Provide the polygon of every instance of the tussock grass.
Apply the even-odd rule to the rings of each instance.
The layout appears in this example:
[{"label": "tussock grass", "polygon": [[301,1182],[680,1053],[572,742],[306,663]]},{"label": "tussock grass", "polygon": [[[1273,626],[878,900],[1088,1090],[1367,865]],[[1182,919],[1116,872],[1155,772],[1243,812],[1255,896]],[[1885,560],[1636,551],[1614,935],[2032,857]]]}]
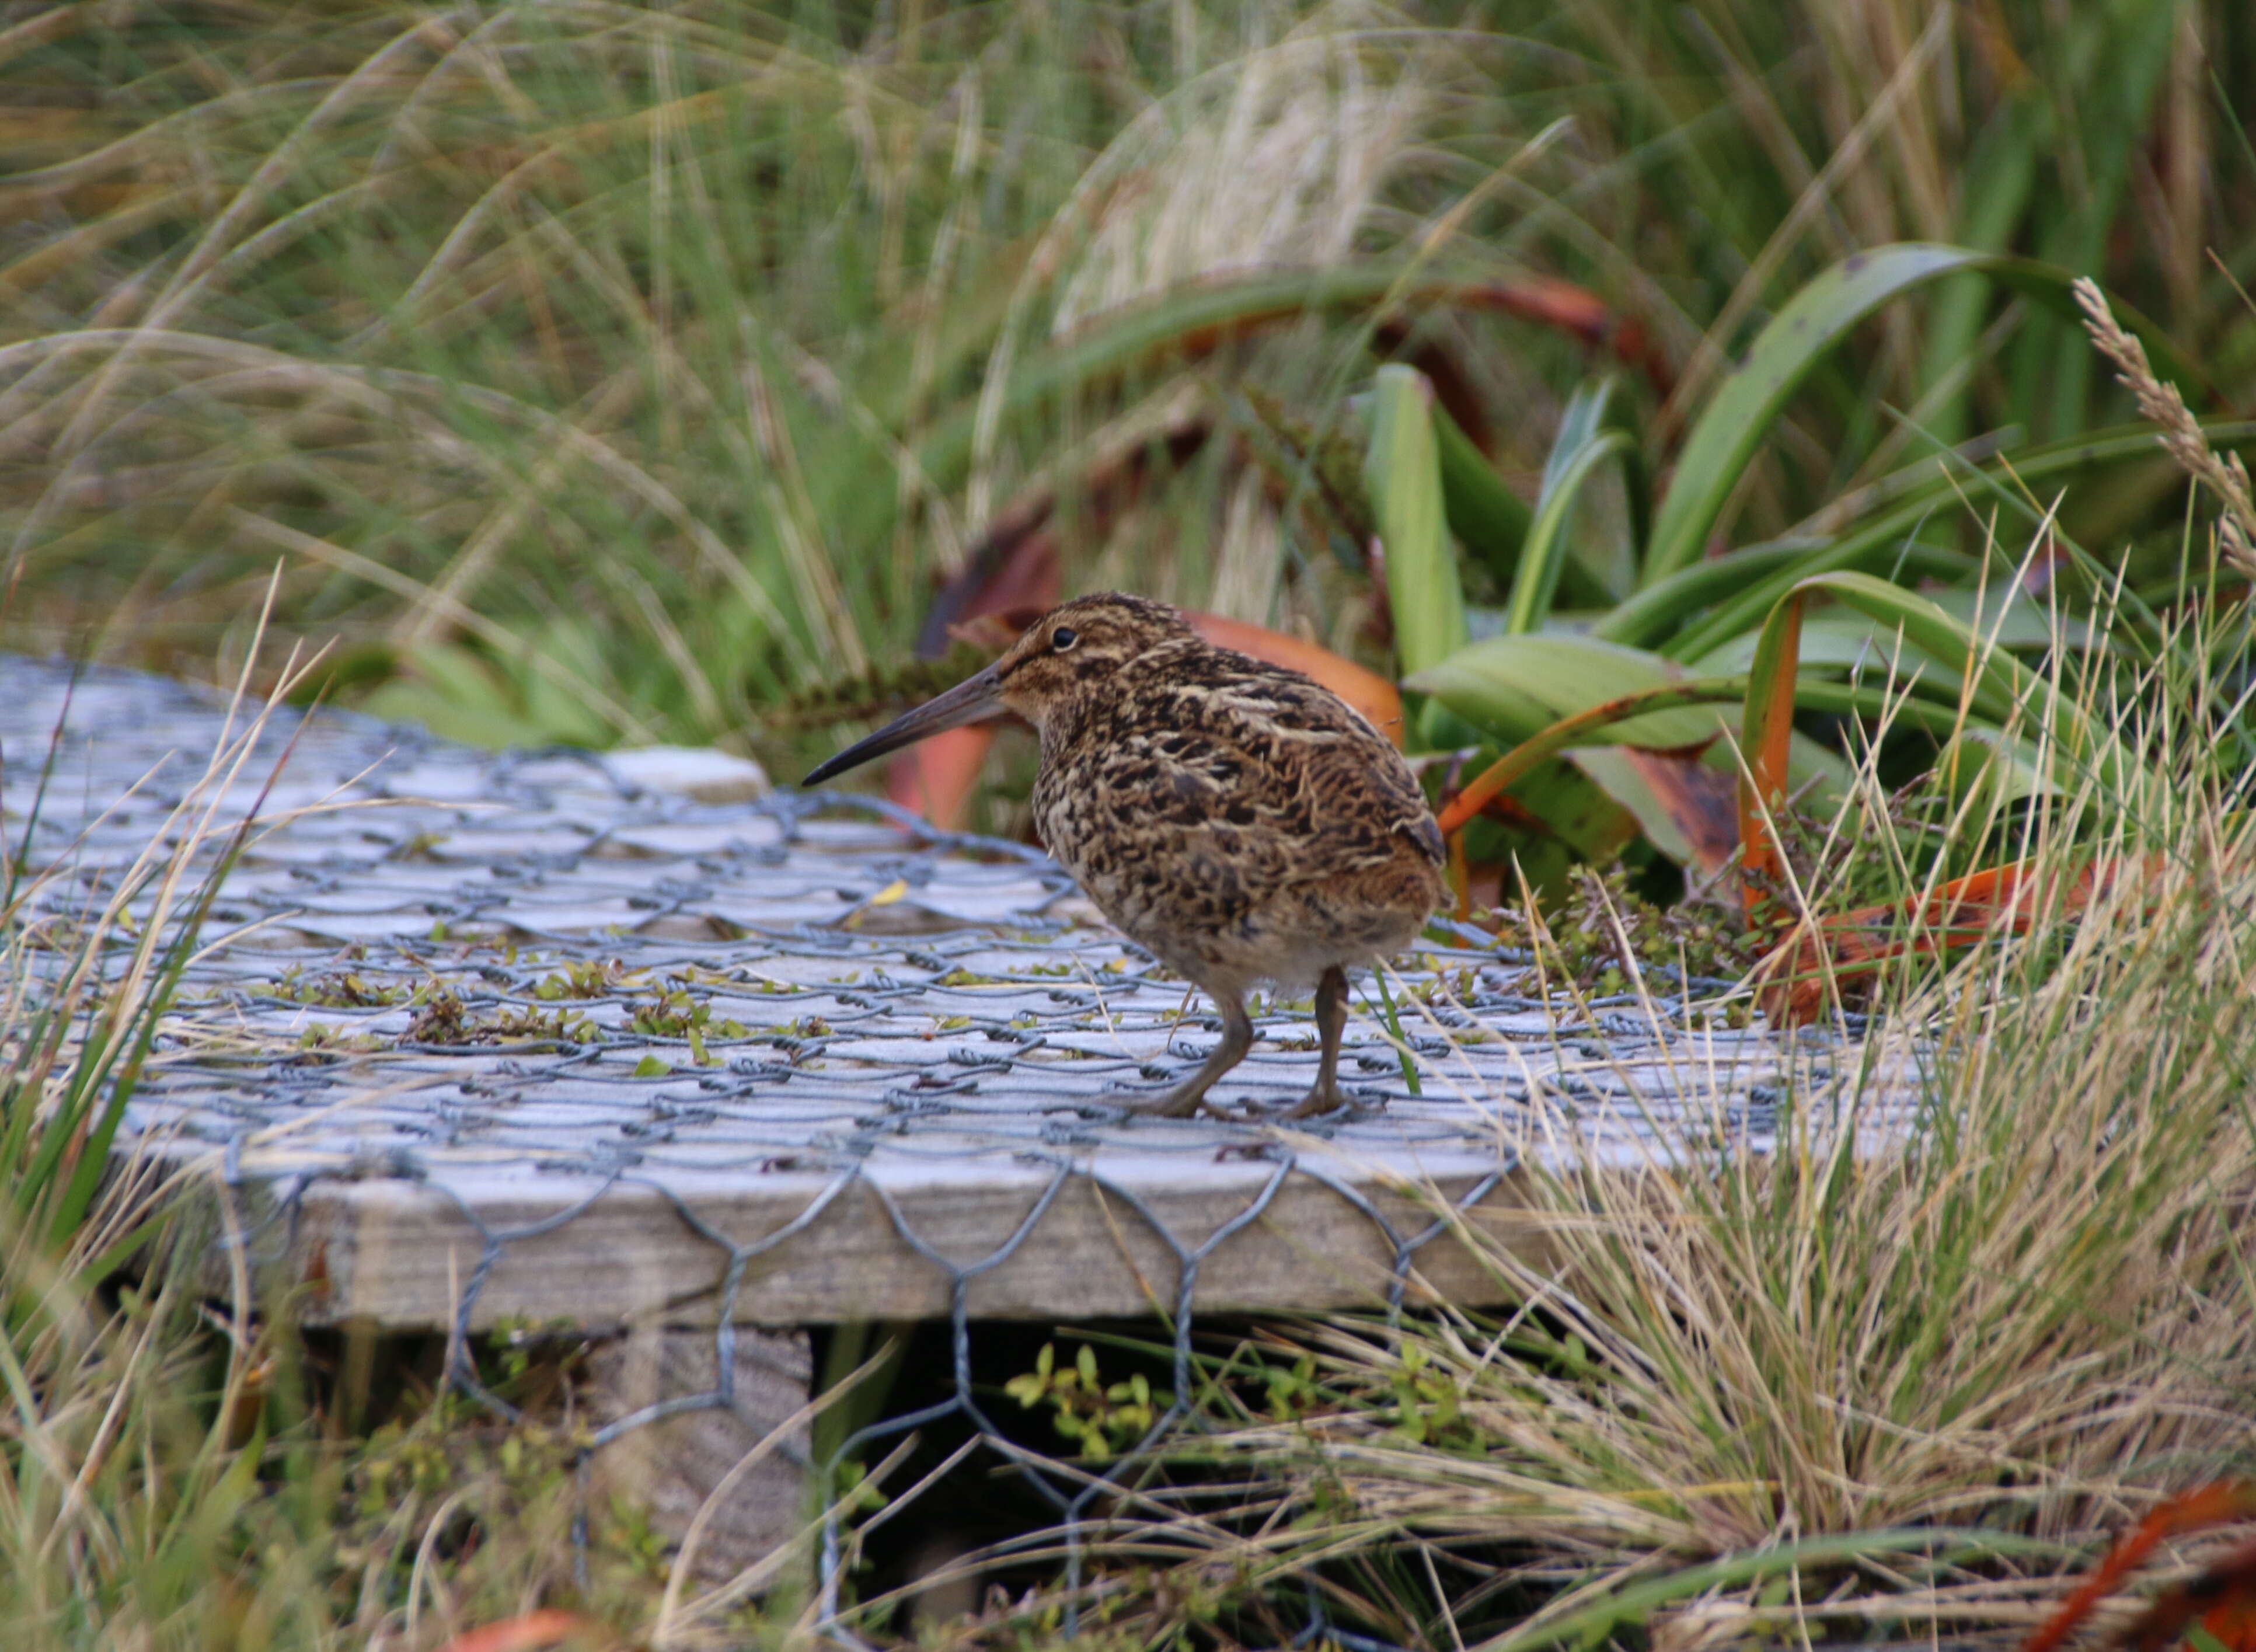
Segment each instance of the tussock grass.
[{"label": "tussock grass", "polygon": [[[2011,797],[1999,787],[1935,796],[1924,851],[1869,752],[1824,837],[1869,852],[1815,855],[1801,896],[1820,914],[1890,893],[1914,911],[1964,864],[2027,858],[2027,921],[1950,958],[1908,950],[1879,982],[1841,983],[1886,1010],[1845,1064],[1863,1070],[1845,1103],[1813,1090],[1782,1104],[1777,1150],[1757,1152],[1695,1119],[1642,1167],[1560,1171],[1557,1153],[1531,1152],[1524,1192],[1546,1248],[1516,1250],[1476,1220],[1457,1222],[1512,1306],[1496,1317],[1437,1307],[1393,1324],[1358,1318],[1275,1329],[1217,1366],[1209,1437],[1183,1449],[1240,1493],[1149,1491],[1122,1521],[1119,1556],[1152,1571],[1115,1571],[1089,1597],[1097,1613],[1147,1628],[1190,1600],[1288,1633],[1304,1592],[1343,1627],[1413,1648],[1589,1646],[1639,1627],[1671,1648],[1724,1644],[1750,1635],[1941,1634],[2033,1625],[2097,1546],[2162,1495],[2256,1465],[2256,830],[2245,770],[2215,761],[2210,732],[2238,708],[2165,693],[2155,671],[2116,674],[2062,652],[2050,686],[2157,760],[2126,789]],[[1862,1109],[1908,1068],[1921,1077],[1918,1122],[1879,1142]],[[1573,1148],[1571,1109],[1528,1146]],[[2208,621],[2191,620],[2171,640],[2199,657]]]},{"label": "tussock grass", "polygon": [[[293,1613],[303,1562],[294,1554],[266,1587],[235,1582],[245,1534],[237,1528],[257,1486],[257,1453],[239,1451],[273,1356],[253,1332],[244,1280],[226,1335],[210,1336],[200,1317],[196,1250],[168,1219],[179,1184],[141,1145],[110,1165],[111,1143],[218,879],[251,822],[242,803],[277,752],[266,709],[245,702],[239,689],[225,735],[138,856],[125,866],[80,866],[75,856],[26,865],[45,777],[11,772],[21,844],[11,846],[9,898],[0,918],[0,1027],[5,1031],[0,1114],[0,1277],[7,1281],[0,1338],[0,1604],[16,1642],[29,1647],[191,1644],[225,1620],[242,1627]],[[115,1275],[130,1261],[142,1282],[120,1288]],[[286,688],[303,674],[294,659],[281,673]]]}]

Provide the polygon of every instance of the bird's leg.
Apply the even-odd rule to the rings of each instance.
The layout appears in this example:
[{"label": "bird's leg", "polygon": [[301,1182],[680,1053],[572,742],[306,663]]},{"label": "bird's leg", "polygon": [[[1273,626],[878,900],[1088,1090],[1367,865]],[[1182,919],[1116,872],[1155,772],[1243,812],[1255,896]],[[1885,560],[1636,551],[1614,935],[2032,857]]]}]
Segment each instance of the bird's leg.
[{"label": "bird's leg", "polygon": [[1315,1015],[1321,1040],[1320,1068],[1316,1083],[1305,1098],[1272,1117],[1294,1119],[1318,1116],[1349,1105],[1349,1098],[1338,1087],[1336,1072],[1347,1015],[1348,986],[1343,967],[1336,965],[1327,969],[1320,978],[1315,1002]]},{"label": "bird's leg", "polygon": [[1165,1117],[1194,1118],[1202,1106],[1216,1117],[1237,1120],[1239,1117],[1203,1100],[1209,1089],[1245,1056],[1256,1039],[1253,1026],[1240,996],[1216,992],[1215,999],[1225,1021],[1222,1040],[1195,1074],[1159,1098],[1126,1104],[1131,1111]]}]

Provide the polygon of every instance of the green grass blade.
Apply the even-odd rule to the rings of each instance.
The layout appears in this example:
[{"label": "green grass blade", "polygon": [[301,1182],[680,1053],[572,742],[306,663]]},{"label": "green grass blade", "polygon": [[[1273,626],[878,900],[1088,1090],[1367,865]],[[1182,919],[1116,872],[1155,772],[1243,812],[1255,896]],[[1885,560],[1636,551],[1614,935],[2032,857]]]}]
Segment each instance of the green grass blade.
[{"label": "green grass blade", "polygon": [[1818,596],[1830,597],[1900,632],[1910,646],[1961,674],[1969,715],[1999,730],[2020,724],[2044,736],[2056,784],[2071,792],[2079,775],[2095,771],[2107,790],[2120,790],[2133,761],[2112,736],[2097,726],[2068,697],[2054,693],[2044,678],[1989,642],[1985,636],[1925,597],[1867,575],[1835,572],[1802,580],[1774,605],[1759,637],[1751,668],[1741,745],[1753,777],[1753,790],[1743,797],[1743,822],[1752,827],[1760,808],[1774,810],[1782,805],[1786,786],[1786,745],[1796,704],[1800,630],[1808,603]]},{"label": "green grass blade", "polygon": [[[1485,639],[1406,680],[1404,686],[1431,695],[1467,721],[1503,743],[1524,741],[1596,705],[1618,702],[1624,695],[1667,688],[1683,680],[1682,668],[1654,654],[1577,635],[1514,633]],[[1674,711],[1624,722],[1609,729],[1607,743],[1668,749],[1700,744],[1720,732],[1717,718],[1698,712]]]},{"label": "green grass blade", "polygon": [[1548,468],[1533,521],[1526,539],[1505,611],[1504,628],[1509,633],[1532,632],[1540,627],[1549,611],[1569,553],[1568,530],[1582,489],[1606,460],[1634,451],[1629,434],[1618,429],[1591,430],[1562,461]]},{"label": "green grass blade", "polygon": [[1549,495],[1578,451],[1605,430],[1615,383],[1609,376],[1602,376],[1579,383],[1562,409],[1539,485],[1539,498]]},{"label": "green grass blade", "polygon": [[[87,1133],[72,1175],[55,1209],[49,1233],[50,1243],[60,1246],[76,1231],[92,1204],[107,1168],[110,1147],[166,1011],[172,1003],[222,886],[239,858],[266,797],[264,790],[208,873],[191,909],[177,926],[156,983],[139,1005],[130,1032],[130,1051],[114,1077],[108,1070],[126,1041],[123,1028],[98,1072],[84,1085],[90,1098],[108,1079],[106,1099]],[[278,775],[305,725],[300,723],[275,766]],[[154,942],[154,924],[142,944]]]},{"label": "green grass blade", "polygon": [[1629,1585],[1577,1609],[1540,1620],[1474,1647],[1471,1652],[1536,1652],[1540,1648],[1569,1644],[1581,1649],[1599,1646],[1621,1627],[1643,1623],[1657,1607],[1716,1590],[1796,1571],[1802,1566],[1855,1563],[1865,1557],[1924,1553],[1936,1564],[1963,1564],[1984,1557],[2058,1554],[2057,1544],[2007,1533],[1937,1527],[1921,1527],[1805,1539],[1734,1555]]},{"label": "green grass blade", "polygon": [[[1749,581],[1706,576],[1705,570],[1733,565],[1732,556],[1689,566],[1664,586],[1650,587],[1596,629],[1609,639],[1650,646],[1681,660],[1704,657],[1732,638],[1755,629],[1789,588],[1801,578],[1871,565],[1871,559],[1891,559],[1900,538],[1940,512],[1956,508],[1971,489],[1966,473],[1946,474],[1904,493],[1897,503],[1833,540],[1802,547],[1801,560],[1787,555],[1748,567]],[[2013,455],[1978,472],[1981,488],[1995,500],[2034,519],[2041,513],[2027,503],[2022,490],[2054,487],[2090,467],[2152,459],[2157,448],[2151,426],[2122,427]],[[1731,595],[1704,618],[1663,641],[1653,640],[1669,624],[1672,596],[1678,617],[1692,606],[1688,598],[1711,593]],[[2234,441],[2256,433],[2256,426],[2233,422],[2212,427],[2212,441]]]},{"label": "green grass blade", "polygon": [[60,1042],[55,1026],[58,1010],[50,1004],[39,1006],[28,1018],[20,1043],[13,1052],[0,1100],[0,1117],[4,1117],[5,1127],[0,1130],[0,1185],[6,1185],[20,1213],[28,1210],[35,1183],[29,1176],[29,1143],[32,1128],[39,1120],[41,1097],[38,1080]]},{"label": "green grass blade", "polygon": [[77,683],[75,674],[66,690],[47,743],[30,808],[17,849],[9,861],[4,897],[0,897],[0,911],[12,913],[27,870],[31,848],[55,768]]},{"label": "green grass blade", "polygon": [[[1782,409],[1815,367],[1852,328],[1887,302],[1943,277],[1981,272],[2059,312],[2073,314],[2072,271],[1958,247],[1907,242],[1853,257],[1815,278],[1792,298],[1756,339],[1743,364],[1720,387],[1690,431],[1656,519],[1644,578],[1649,584],[1700,560],[1724,509]],[[2182,383],[2196,378],[2149,322],[2124,318],[2154,352],[2157,370]]]},{"label": "green grass blade", "polygon": [[1365,465],[1365,484],[1385,553],[1385,575],[1399,661],[1405,673],[1416,673],[1463,648],[1468,634],[1462,589],[1446,526],[1438,448],[1431,414],[1433,392],[1424,377],[1406,366],[1391,365],[1379,371],[1374,390],[1371,438]]},{"label": "green grass blade", "polygon": [[1512,578],[1533,513],[1530,506],[1502,480],[1485,456],[1439,405],[1433,408],[1433,422],[1440,464],[1445,510],[1450,529],[1470,554],[1479,558],[1500,581]]},{"label": "green grass blade", "polygon": [[[39,1121],[37,1142],[17,1179],[18,1207],[29,1214],[47,1197],[67,1153],[86,1123],[91,1099],[99,1088],[99,1075],[114,1057],[115,1036],[96,1028],[97,1009],[88,1010],[89,1026],[67,1084]],[[49,1027],[52,1033],[67,1038],[66,1017],[59,1013]]]}]

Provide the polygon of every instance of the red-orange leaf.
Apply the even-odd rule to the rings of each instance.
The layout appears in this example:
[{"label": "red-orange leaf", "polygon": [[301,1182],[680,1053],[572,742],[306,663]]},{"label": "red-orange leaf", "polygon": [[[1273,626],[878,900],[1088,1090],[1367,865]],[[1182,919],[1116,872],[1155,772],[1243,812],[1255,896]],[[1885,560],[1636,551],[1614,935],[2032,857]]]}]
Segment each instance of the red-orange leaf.
[{"label": "red-orange leaf", "polygon": [[551,1607],[468,1631],[447,1643],[440,1652],[540,1652],[577,1636],[592,1643],[602,1634],[600,1626],[590,1620],[567,1611]]},{"label": "red-orange leaf", "polygon": [[2121,1644],[2140,1652],[2161,1652],[2181,1641],[2196,1621],[2230,1652],[2256,1652],[2256,1541],[2236,1547],[2189,1583],[2166,1592],[2126,1633]]},{"label": "red-orange leaf", "polygon": [[1187,611],[1185,617],[1207,641],[1308,675],[1329,688],[1386,734],[1399,749],[1406,741],[1400,695],[1394,684],[1380,675],[1318,645],[1244,622],[1199,611]]},{"label": "red-orange leaf", "polygon": [[[2023,860],[1979,871],[1942,885],[1924,902],[1886,903],[1823,917],[1772,957],[1758,971],[1758,1002],[1768,1017],[1781,1025],[1804,1025],[1822,1012],[1826,977],[1837,980],[1873,973],[1891,960],[1908,955],[1927,955],[1983,942],[1999,933],[2025,934],[2040,918],[2080,913],[2127,875],[2151,885],[2166,869],[2162,855],[2086,861],[2064,884],[2050,887],[2037,876],[2038,862]],[[1915,932],[1906,937],[1897,933],[1915,916]]]},{"label": "red-orange leaf", "polygon": [[1711,877],[1729,865],[1740,843],[1735,805],[1736,782],[1731,775],[1704,765],[1696,755],[1624,745],[1618,749],[1621,759],[1633,770],[1685,840],[1697,871]]},{"label": "red-orange leaf", "polygon": [[[2101,1599],[2111,1592],[2149,1553],[2168,1538],[2256,1517],[2256,1482],[2217,1482],[2165,1501],[2152,1511],[2063,1602],[2059,1611],[2025,1641],[2021,1652],[2054,1652]],[[2167,1596],[2133,1627],[2125,1643],[2156,1652],[2171,1643],[2204,1609],[2215,1621],[2203,1624],[2234,1652],[2245,1652],[2256,1643],[2249,1630],[2256,1592],[2256,1543],[2239,1548],[2175,1597]]]},{"label": "red-orange leaf", "polygon": [[887,799],[917,813],[943,830],[961,830],[968,815],[969,801],[998,730],[991,723],[950,730],[927,738],[891,760],[885,773]]}]

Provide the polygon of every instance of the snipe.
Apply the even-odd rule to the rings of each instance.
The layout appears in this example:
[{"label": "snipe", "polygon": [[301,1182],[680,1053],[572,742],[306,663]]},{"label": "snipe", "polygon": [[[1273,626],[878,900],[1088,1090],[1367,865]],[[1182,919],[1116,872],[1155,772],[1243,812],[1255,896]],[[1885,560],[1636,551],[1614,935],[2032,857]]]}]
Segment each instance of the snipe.
[{"label": "snipe", "polygon": [[1045,615],[991,666],[814,768],[805,783],[815,784],[928,735],[1013,710],[1035,725],[1041,744],[1033,815],[1044,844],[1110,921],[1170,969],[1205,988],[1223,1012],[1224,1035],[1198,1071],[1160,1098],[1127,1105],[1163,1115],[1230,1114],[1207,1099],[1210,1088],[1246,1055],[1255,1038],[1244,997],[1263,982],[1293,992],[1315,985],[1322,1052],[1317,1084],[1298,1105],[1270,1117],[1310,1116],[1345,1104],[1336,1074],[1347,1009],[1347,970],[1407,946],[1443,897],[1444,843],[1414,776],[1386,738],[1333,694],[1307,676],[1206,643],[1173,608],[1130,595],[1100,594],[1069,602]]}]

